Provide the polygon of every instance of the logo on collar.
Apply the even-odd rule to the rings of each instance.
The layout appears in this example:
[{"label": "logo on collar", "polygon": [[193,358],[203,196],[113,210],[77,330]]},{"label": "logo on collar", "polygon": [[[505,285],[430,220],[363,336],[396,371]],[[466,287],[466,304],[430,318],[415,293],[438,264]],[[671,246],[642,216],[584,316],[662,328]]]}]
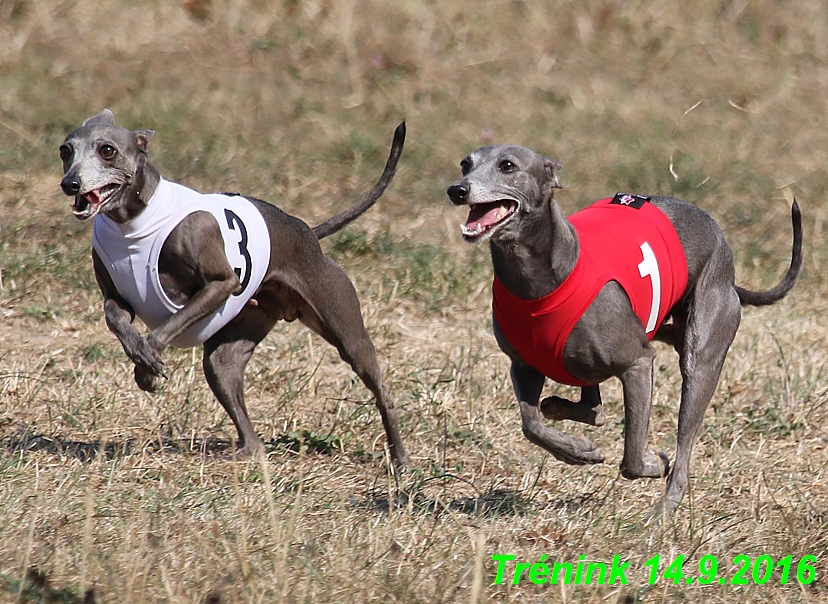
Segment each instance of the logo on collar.
[{"label": "logo on collar", "polygon": [[640,209],[645,203],[650,201],[650,197],[621,193],[617,193],[609,204],[612,205],[622,205],[634,208],[635,209]]}]

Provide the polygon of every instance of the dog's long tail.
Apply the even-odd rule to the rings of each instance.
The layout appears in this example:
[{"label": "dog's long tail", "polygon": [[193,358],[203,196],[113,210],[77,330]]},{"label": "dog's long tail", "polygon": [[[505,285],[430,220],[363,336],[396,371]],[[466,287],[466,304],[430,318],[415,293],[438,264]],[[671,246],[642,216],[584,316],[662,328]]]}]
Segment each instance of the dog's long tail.
[{"label": "dog's long tail", "polygon": [[405,122],[402,122],[395,131],[389,157],[381,177],[370,191],[356,204],[334,216],[312,229],[319,240],[335,233],[357,218],[374,205],[388,187],[395,175],[398,161],[402,152],[406,133]]},{"label": "dog's long tail", "polygon": [[791,209],[793,231],[792,259],[789,269],[779,284],[769,290],[756,292],[744,289],[737,286],[735,288],[742,305],[760,306],[773,304],[784,297],[795,284],[800,274],[802,262],[802,238],[801,213],[795,198]]}]

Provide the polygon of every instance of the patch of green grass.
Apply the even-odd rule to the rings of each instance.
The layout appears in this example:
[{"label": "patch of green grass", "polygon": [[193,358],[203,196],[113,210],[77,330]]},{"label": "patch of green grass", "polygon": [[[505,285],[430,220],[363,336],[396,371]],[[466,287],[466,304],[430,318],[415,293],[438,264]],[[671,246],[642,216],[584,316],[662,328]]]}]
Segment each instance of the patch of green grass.
[{"label": "patch of green grass", "polygon": [[30,305],[24,309],[24,314],[26,315],[43,321],[52,319],[55,316],[51,310],[47,308],[41,306],[35,305]]},{"label": "patch of green grass", "polygon": [[332,433],[324,434],[319,434],[311,430],[306,429],[283,434],[270,444],[277,449],[287,449],[302,454],[307,452],[318,453],[331,453],[335,451],[344,451],[344,448],[349,439],[348,435],[340,437]]},{"label": "patch of green grass", "polygon": [[475,247],[470,253],[459,256],[443,244],[419,244],[411,240],[396,240],[387,230],[370,237],[366,232],[352,228],[334,238],[330,254],[336,261],[345,266],[367,263],[385,268],[381,270],[384,292],[396,291],[396,294],[422,301],[428,311],[437,312],[454,300],[461,300],[479,287],[481,278],[491,272],[488,250],[485,246]]},{"label": "patch of green grass", "polygon": [[82,356],[85,361],[89,363],[95,363],[107,357],[107,355],[103,347],[98,344],[93,344],[86,347],[82,352]]}]

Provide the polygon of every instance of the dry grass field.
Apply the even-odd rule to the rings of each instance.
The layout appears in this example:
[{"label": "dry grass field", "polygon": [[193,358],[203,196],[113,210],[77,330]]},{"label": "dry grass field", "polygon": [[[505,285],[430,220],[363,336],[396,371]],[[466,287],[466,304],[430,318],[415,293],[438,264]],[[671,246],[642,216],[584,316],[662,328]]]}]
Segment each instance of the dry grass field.
[{"label": "dry grass field", "polygon": [[[825,222],[828,217],[828,13],[822,0],[587,0],[399,0],[112,0],[0,0],[0,602],[345,603],[380,602],[828,602],[828,333]],[[596,467],[563,466],[523,438],[506,362],[491,336],[489,249],[462,244],[457,224],[465,218],[444,196],[466,153],[490,142],[515,142],[556,158],[564,165],[559,202],[567,213],[617,191],[677,195],[705,209],[721,224],[735,253],[738,283],[757,290],[776,284],[789,262],[791,198],[802,206],[806,254],[802,279],[788,298],[772,308],[747,309],[694,452],[690,492],[666,527],[642,527],[641,521],[663,492],[663,481],[627,481],[619,476],[624,413],[616,379],[602,386],[609,420],[604,427],[562,426],[599,442],[608,461]],[[389,474],[381,422],[369,394],[332,348],[297,324],[280,324],[262,344],[247,371],[246,394],[254,423],[267,444],[267,462],[233,460],[232,426],[203,381],[199,350],[165,352],[170,379],[158,395],[140,392],[120,346],[105,326],[90,259],[91,224],[76,222],[59,187],[58,147],[65,134],[105,106],[123,126],[154,129],[150,155],[165,177],[204,191],[234,190],[269,200],[313,225],[353,202],[380,174],[395,125],[405,118],[409,135],[396,180],[374,210],[322,245],[353,279],[387,379],[397,398],[413,467],[399,477]],[[496,582],[496,554],[514,555],[516,562],[628,561],[627,585],[536,585],[529,580]],[[673,457],[680,384],[676,354],[659,344],[650,446]],[[720,570],[712,586],[660,578],[652,585],[644,563],[657,554],[663,565],[684,554],[686,576],[696,576],[702,556],[715,556]],[[786,586],[778,569],[767,583],[719,584],[718,577],[733,577],[737,555],[794,560]],[[816,556],[816,580],[804,586],[796,580],[795,564],[806,555]]]}]

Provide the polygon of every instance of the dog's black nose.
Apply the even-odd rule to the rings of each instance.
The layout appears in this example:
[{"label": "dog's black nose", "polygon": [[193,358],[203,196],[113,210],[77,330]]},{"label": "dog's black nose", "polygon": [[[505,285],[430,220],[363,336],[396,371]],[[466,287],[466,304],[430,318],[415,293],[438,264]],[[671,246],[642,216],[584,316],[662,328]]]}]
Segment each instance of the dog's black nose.
[{"label": "dog's black nose", "polygon": [[448,188],[447,193],[451,201],[456,205],[461,205],[466,202],[470,194],[470,190],[467,184],[462,183],[460,184],[454,184]]},{"label": "dog's black nose", "polygon": [[78,177],[65,177],[61,182],[61,187],[66,195],[76,195],[80,192],[81,188],[81,183]]}]

